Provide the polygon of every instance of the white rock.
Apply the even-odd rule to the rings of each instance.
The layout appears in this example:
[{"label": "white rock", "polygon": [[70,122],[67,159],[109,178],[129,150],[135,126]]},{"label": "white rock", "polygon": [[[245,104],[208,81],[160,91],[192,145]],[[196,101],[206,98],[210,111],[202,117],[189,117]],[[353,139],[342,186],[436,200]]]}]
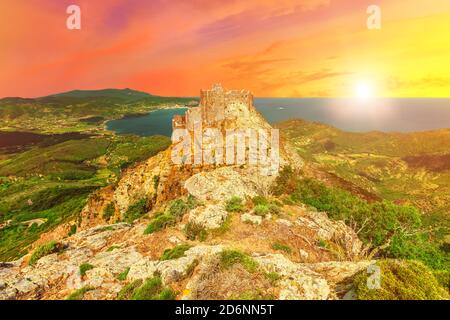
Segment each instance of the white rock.
[{"label": "white rock", "polygon": [[290,221],[285,219],[277,219],[276,222],[280,224],[285,225],[289,227],[293,225],[294,224]]},{"label": "white rock", "polygon": [[209,204],[205,206],[200,206],[192,210],[189,214],[189,221],[202,225],[205,229],[215,229],[220,227],[228,216],[228,214],[223,207],[218,205]]},{"label": "white rock", "polygon": [[300,249],[299,250],[299,254],[301,258],[306,259],[310,256],[309,255],[308,252],[304,251],[306,250]]},{"label": "white rock", "polygon": [[144,259],[136,263],[131,266],[126,279],[130,279],[131,281],[139,279],[147,279],[145,278],[153,277],[156,271],[157,271],[157,267],[158,261],[151,261],[147,259]]},{"label": "white rock", "polygon": [[260,225],[262,222],[262,217],[260,216],[254,215],[247,213],[241,215],[241,221],[246,222],[250,222],[254,224]]}]

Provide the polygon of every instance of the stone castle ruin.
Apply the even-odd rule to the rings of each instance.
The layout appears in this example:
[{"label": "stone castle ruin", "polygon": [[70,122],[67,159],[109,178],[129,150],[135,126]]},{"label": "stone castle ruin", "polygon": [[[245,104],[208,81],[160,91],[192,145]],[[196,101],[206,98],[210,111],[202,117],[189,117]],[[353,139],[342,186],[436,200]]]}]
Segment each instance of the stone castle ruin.
[{"label": "stone castle ruin", "polygon": [[172,121],[172,125],[173,129],[188,129],[190,132],[200,125],[204,128],[208,127],[225,128],[226,123],[236,123],[240,119],[250,118],[252,114],[256,111],[253,105],[253,96],[249,90],[233,90],[227,91],[219,84],[215,84],[210,90],[201,90],[200,95],[200,102],[198,107],[190,108],[185,115],[175,115]]},{"label": "stone castle ruin", "polygon": [[172,125],[173,129],[172,140],[174,145],[172,149],[172,160],[174,164],[193,164],[197,166],[212,165],[242,165],[246,163],[250,165],[258,165],[265,175],[277,174],[279,166],[279,134],[277,129],[273,129],[257,111],[253,104],[253,95],[247,90],[225,90],[219,83],[208,90],[202,90],[200,94],[200,102],[198,107],[188,109],[184,115],[173,116]]}]

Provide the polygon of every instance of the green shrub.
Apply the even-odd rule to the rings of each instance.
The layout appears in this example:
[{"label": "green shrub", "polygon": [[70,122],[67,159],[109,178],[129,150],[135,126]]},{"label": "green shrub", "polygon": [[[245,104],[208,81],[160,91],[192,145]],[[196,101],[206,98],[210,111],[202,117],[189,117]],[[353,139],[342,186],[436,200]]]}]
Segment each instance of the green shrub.
[{"label": "green shrub", "polygon": [[114,203],[109,203],[106,207],[103,212],[103,219],[107,221],[109,221],[111,217],[113,217],[115,213],[115,207]]},{"label": "green shrub", "polygon": [[33,253],[29,261],[29,265],[33,265],[41,258],[45,256],[56,252],[59,251],[59,246],[58,242],[54,241],[51,241],[38,247]]},{"label": "green shrub", "polygon": [[241,264],[248,272],[252,273],[256,271],[258,266],[256,262],[249,256],[239,251],[233,250],[225,250],[220,253],[221,263],[222,267],[227,268],[229,268],[236,264]]},{"label": "green shrub", "polygon": [[164,288],[160,277],[156,277],[147,279],[143,285],[136,289],[134,291],[131,297],[132,300],[171,300],[175,299],[176,295],[174,291],[170,288]]},{"label": "green shrub", "polygon": [[329,244],[326,240],[322,239],[319,239],[317,243],[318,246],[322,248],[329,249],[330,245]]},{"label": "green shrub", "polygon": [[283,251],[287,253],[291,253],[292,251],[292,249],[288,246],[277,242],[272,244],[272,248],[275,250]]},{"label": "green shrub", "polygon": [[277,281],[281,279],[281,277],[278,273],[274,272],[268,272],[264,274],[267,279],[272,283],[272,285],[276,283]]},{"label": "green shrub", "polygon": [[130,300],[135,290],[141,286],[143,282],[142,279],[138,279],[128,284],[121,289],[118,294],[117,299],[120,300]]},{"label": "green shrub", "polygon": [[211,232],[212,234],[217,236],[222,235],[229,231],[231,227],[233,219],[233,217],[230,213],[225,219],[221,225],[221,226],[215,229],[211,230]]},{"label": "green shrub", "polygon": [[450,298],[447,292],[438,282],[430,269],[420,262],[416,261],[398,260],[379,260],[376,265],[380,267],[380,273],[381,277],[380,288],[370,289],[367,285],[368,274],[366,270],[362,271],[355,276],[353,284],[358,299],[365,300],[437,300]]},{"label": "green shrub", "polygon": [[176,217],[173,216],[169,214],[160,214],[153,218],[147,227],[144,232],[144,234],[150,234],[166,228],[166,227],[175,225],[177,221]]},{"label": "green shrub", "polygon": [[358,236],[366,244],[376,247],[387,245],[381,253],[386,257],[419,260],[435,269],[442,269],[450,263],[449,254],[440,249],[437,244],[433,244],[428,238],[426,233],[420,233],[419,229],[422,225],[421,214],[415,207],[397,205],[388,201],[370,203],[348,192],[335,188],[331,188],[316,180],[300,178],[291,168],[283,168],[272,189],[279,194],[286,194],[287,189],[291,190],[289,199],[297,203],[302,203],[327,213],[330,218],[336,220],[342,220],[349,226],[359,231]]},{"label": "green shrub", "polygon": [[254,208],[254,213],[259,216],[265,217],[270,212],[269,205],[259,204]]},{"label": "green shrub", "polygon": [[77,230],[77,227],[74,223],[72,226],[71,224],[68,234],[69,237],[75,234]]},{"label": "green shrub", "polygon": [[448,270],[450,263],[450,254],[439,248],[437,244],[431,243],[427,238],[425,234],[408,235],[400,234],[393,237],[390,246],[383,251],[387,256],[405,259],[418,260],[423,262],[432,268],[438,270]]},{"label": "green shrub", "polygon": [[111,252],[116,249],[119,249],[120,247],[116,245],[113,245],[109,247],[106,251],[107,252]]},{"label": "green shrub", "polygon": [[178,245],[171,249],[166,249],[160,259],[161,261],[168,260],[177,259],[185,255],[183,254],[192,247],[191,246],[186,244],[181,244],[183,245]]},{"label": "green shrub", "polygon": [[94,266],[88,263],[84,263],[79,266],[79,271],[81,276],[85,276],[87,271],[95,268]]},{"label": "green shrub", "polygon": [[172,226],[182,219],[183,215],[188,212],[191,207],[195,205],[193,202],[193,198],[188,198],[188,201],[186,202],[181,199],[178,199],[172,202],[171,203],[166,213],[156,213],[144,232],[144,234],[150,234],[163,229],[169,226]]},{"label": "green shrub", "polygon": [[83,287],[73,292],[68,296],[67,295],[66,300],[83,300],[84,296],[84,295],[86,292],[94,290],[94,288],[90,287]]},{"label": "green shrub", "polygon": [[379,246],[386,243],[391,237],[401,232],[414,230],[421,225],[420,215],[416,208],[396,205],[387,201],[370,203],[347,192],[327,187],[322,183],[308,179],[299,179],[296,190],[292,195],[292,199],[314,207],[321,211],[327,212],[330,218],[337,220],[342,220],[348,225],[361,229],[359,235],[362,240],[366,243],[370,243],[374,246]]},{"label": "green shrub", "polygon": [[280,171],[278,176],[275,181],[275,184],[272,186],[271,191],[274,195],[279,196],[283,194],[290,194],[296,190],[297,184],[297,175],[294,171],[291,166],[285,166]]},{"label": "green shrub", "polygon": [[195,240],[203,241],[206,240],[207,236],[207,232],[205,228],[200,224],[193,222],[188,222],[184,228],[184,232],[188,240],[194,241]]},{"label": "green shrub", "polygon": [[160,179],[159,175],[155,175],[154,177],[153,175],[153,186],[155,191],[157,190],[159,185]]},{"label": "green shrub", "polygon": [[189,209],[193,209],[200,205],[200,202],[193,196],[189,194],[187,198],[186,203],[189,208]]},{"label": "green shrub", "polygon": [[129,223],[130,223],[139,218],[144,214],[147,213],[147,200],[145,199],[141,199],[129,207],[125,214],[124,215],[124,220]]},{"label": "green shrub", "polygon": [[435,278],[436,278],[440,285],[444,288],[450,293],[450,269],[448,268],[447,268],[443,270],[434,271]]},{"label": "green shrub", "polygon": [[173,201],[170,206],[168,211],[170,215],[171,215],[177,218],[177,219],[181,219],[181,218],[184,214],[188,212],[189,208],[188,204],[186,203],[181,199],[176,199],[178,200]]},{"label": "green shrub", "polygon": [[240,197],[234,196],[231,199],[226,202],[226,204],[225,208],[227,212],[240,212],[244,211],[244,208],[243,201]]},{"label": "green shrub", "polygon": [[232,300],[248,300],[246,301],[255,300],[275,300],[275,296],[272,294],[268,294],[259,289],[254,290],[256,291],[246,291],[242,293],[237,296],[233,296],[229,299]]},{"label": "green shrub", "polygon": [[126,279],[130,270],[130,267],[129,267],[127,268],[121,273],[117,276],[117,279],[121,281],[127,280]]},{"label": "green shrub", "polygon": [[169,288],[164,288],[160,293],[158,297],[158,300],[175,300],[177,295],[175,291],[171,288],[167,287]]},{"label": "green shrub", "polygon": [[261,196],[256,196],[252,198],[252,203],[253,201],[254,206],[263,205],[267,206],[269,205],[269,201],[265,197]]}]

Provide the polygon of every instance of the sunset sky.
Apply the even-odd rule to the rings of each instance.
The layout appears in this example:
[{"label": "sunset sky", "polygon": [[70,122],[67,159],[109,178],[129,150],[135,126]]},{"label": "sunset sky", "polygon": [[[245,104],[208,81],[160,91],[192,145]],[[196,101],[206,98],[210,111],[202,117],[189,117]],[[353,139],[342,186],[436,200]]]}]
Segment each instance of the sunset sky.
[{"label": "sunset sky", "polygon": [[[330,97],[353,96],[359,85],[364,84],[370,87],[374,95],[382,97],[450,97],[450,0],[250,0],[56,0],[1,0],[0,5],[0,97],[9,96],[35,97],[75,89],[131,88],[159,95],[182,96],[198,95],[199,90],[219,81],[229,89],[247,88],[257,96],[302,97]],[[71,4],[80,5],[82,14],[82,30],[68,30],[66,26],[66,7]],[[367,30],[367,7],[372,4],[380,5],[382,12],[382,30]]]}]

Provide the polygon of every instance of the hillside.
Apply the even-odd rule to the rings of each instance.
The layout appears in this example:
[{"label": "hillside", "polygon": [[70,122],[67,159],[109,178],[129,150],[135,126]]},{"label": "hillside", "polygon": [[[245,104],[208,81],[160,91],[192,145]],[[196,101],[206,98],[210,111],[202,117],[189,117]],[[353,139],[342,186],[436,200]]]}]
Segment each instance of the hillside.
[{"label": "hillside", "polygon": [[189,98],[165,97],[155,96],[150,94],[129,89],[105,89],[103,90],[78,90],[31,99],[17,98],[6,98],[0,99],[0,130],[7,131],[31,131],[43,133],[51,133],[91,131],[98,131],[102,124],[107,120],[119,118],[128,114],[146,113],[154,109],[195,103],[195,99]]},{"label": "hillside", "polygon": [[[39,146],[27,151],[16,154],[11,154],[0,160],[0,260],[6,260],[17,259],[28,252],[32,243],[38,239],[40,235],[53,229],[61,224],[76,218],[88,197],[92,192],[117,180],[120,176],[122,170],[157,153],[170,145],[170,138],[159,136],[143,138],[127,136],[86,137],[82,136],[77,140],[69,140],[53,144],[49,146]],[[33,220],[41,221],[33,227]]]},{"label": "hillside", "polygon": [[[123,170],[117,180],[91,193],[80,210],[44,233],[33,244],[29,253],[5,263],[0,266],[0,299],[107,299],[130,300],[176,299],[420,299],[448,299],[449,256],[439,243],[429,240],[430,233],[424,230],[423,216],[417,208],[385,201],[366,200],[333,185],[327,180],[325,185],[312,176],[324,171],[313,163],[316,153],[307,154],[309,144],[300,144],[291,136],[280,141],[280,171],[267,175],[260,174],[264,164],[174,164],[172,158],[173,144],[167,149]],[[205,112],[213,117],[207,120],[222,130],[236,128],[271,129],[254,108],[248,91],[227,92],[217,85],[211,90],[201,92],[206,100],[179,124],[188,129],[192,117],[203,117]],[[382,279],[377,288],[367,288],[372,268],[379,268]],[[22,231],[39,228],[42,217],[34,217],[21,226]],[[38,164],[32,170],[45,170],[45,158],[36,154],[33,163],[24,162],[28,166]],[[91,165],[105,162],[96,154],[91,157],[72,159]],[[18,175],[23,174],[11,160],[2,169]],[[212,108],[225,113],[223,118],[209,112]],[[66,156],[53,161],[67,161]],[[33,198],[30,210],[36,204]],[[291,152],[297,148],[298,154]]]},{"label": "hillside", "polygon": [[450,172],[447,161],[450,154],[450,129],[423,132],[407,133],[384,133],[380,132],[358,133],[345,132],[323,124],[307,122],[302,120],[295,120],[282,123],[278,125],[286,139],[294,145],[298,153],[319,171],[329,173],[329,180],[331,184],[336,183],[341,179],[353,185],[378,198],[414,205],[429,213],[449,211],[450,205]]}]

